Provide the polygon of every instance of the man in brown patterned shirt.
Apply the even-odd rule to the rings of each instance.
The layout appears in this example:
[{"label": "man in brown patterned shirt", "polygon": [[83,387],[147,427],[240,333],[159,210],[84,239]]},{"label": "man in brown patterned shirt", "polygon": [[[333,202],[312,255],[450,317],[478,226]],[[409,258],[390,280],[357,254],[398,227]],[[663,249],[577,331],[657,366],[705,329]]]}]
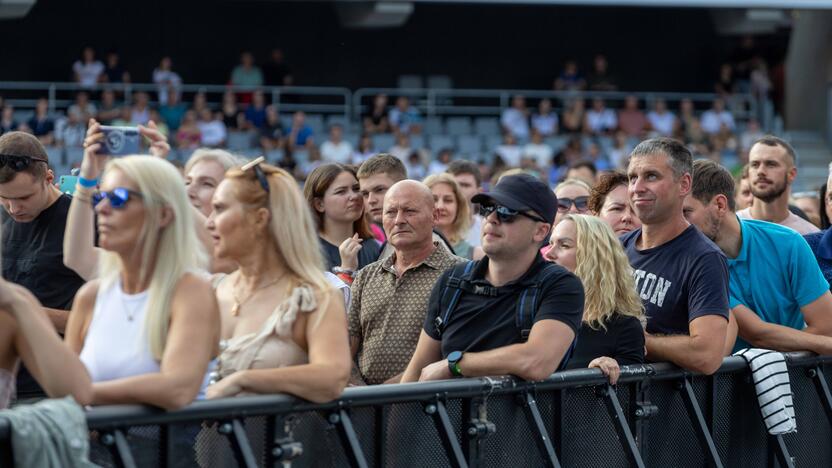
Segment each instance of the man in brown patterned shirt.
[{"label": "man in brown patterned shirt", "polygon": [[352,286],[352,297],[349,314],[349,327],[351,351],[357,363],[360,376],[353,376],[353,383],[381,384],[398,382],[415,349],[426,314],[429,298],[434,285],[445,270],[464,260],[453,255],[433,241],[432,232],[435,222],[434,200],[431,191],[424,185],[411,179],[395,183],[384,197],[382,221],[389,243],[394,249],[394,254],[367,266],[358,273]]}]

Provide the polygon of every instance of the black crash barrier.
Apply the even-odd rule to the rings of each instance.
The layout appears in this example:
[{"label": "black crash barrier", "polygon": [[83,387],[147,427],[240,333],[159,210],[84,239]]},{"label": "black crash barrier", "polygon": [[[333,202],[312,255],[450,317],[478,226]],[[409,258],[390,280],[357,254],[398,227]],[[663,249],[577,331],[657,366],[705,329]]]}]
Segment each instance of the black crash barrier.
[{"label": "black crash barrier", "polygon": [[[525,382],[511,377],[473,378],[426,383],[347,388],[340,399],[326,404],[315,404],[284,395],[255,396],[199,402],[173,413],[140,406],[97,407],[88,412],[93,461],[104,466],[132,467],[137,466],[279,466],[290,461],[292,467],[414,467],[503,467],[507,466],[654,467],[832,467],[832,399],[828,374],[832,356],[786,353],[799,431],[780,437],[769,436],[765,430],[747,365],[741,357],[727,357],[719,371],[710,377],[694,374],[665,363],[623,367],[619,384],[612,388],[597,369],[559,372],[542,382]],[[8,423],[0,417],[0,466],[12,466],[13,460]]]}]

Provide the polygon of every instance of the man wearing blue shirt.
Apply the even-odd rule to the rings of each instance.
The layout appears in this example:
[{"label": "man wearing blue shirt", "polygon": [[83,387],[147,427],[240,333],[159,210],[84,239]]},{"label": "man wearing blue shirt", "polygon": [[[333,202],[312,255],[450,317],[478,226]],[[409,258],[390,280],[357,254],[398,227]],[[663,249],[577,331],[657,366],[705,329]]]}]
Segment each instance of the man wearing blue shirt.
[{"label": "man wearing blue shirt", "polygon": [[769,222],[738,218],[734,212],[734,183],[729,172],[713,161],[699,160],[693,164],[693,187],[684,204],[685,217],[694,224],[728,256],[729,276],[729,304],[738,322],[739,336],[735,350],[751,346],[782,351],[808,350],[821,354],[832,354],[832,295],[808,245],[801,235],[792,229]]}]

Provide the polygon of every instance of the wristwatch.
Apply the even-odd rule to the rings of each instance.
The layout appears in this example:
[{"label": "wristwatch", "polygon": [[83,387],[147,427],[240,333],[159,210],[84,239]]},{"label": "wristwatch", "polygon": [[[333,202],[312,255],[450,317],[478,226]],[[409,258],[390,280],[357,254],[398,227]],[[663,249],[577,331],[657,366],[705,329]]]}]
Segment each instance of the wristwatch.
[{"label": "wristwatch", "polygon": [[449,368],[452,375],[459,377],[463,376],[462,372],[459,366],[459,362],[463,356],[463,351],[453,351],[448,355],[447,359]]}]

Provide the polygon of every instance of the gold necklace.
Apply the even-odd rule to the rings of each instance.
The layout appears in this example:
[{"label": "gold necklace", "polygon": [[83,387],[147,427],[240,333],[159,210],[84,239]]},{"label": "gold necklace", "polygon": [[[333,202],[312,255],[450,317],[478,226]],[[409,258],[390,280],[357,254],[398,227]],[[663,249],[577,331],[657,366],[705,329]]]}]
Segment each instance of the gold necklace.
[{"label": "gold necklace", "polygon": [[241,301],[236,294],[236,290],[242,275],[238,276],[232,288],[231,294],[234,299],[234,303],[231,310],[232,317],[238,317],[241,307],[253,297],[256,292],[269,286],[277,284],[285,275],[285,272],[275,280],[262,285],[258,286],[251,291],[246,298]]}]

